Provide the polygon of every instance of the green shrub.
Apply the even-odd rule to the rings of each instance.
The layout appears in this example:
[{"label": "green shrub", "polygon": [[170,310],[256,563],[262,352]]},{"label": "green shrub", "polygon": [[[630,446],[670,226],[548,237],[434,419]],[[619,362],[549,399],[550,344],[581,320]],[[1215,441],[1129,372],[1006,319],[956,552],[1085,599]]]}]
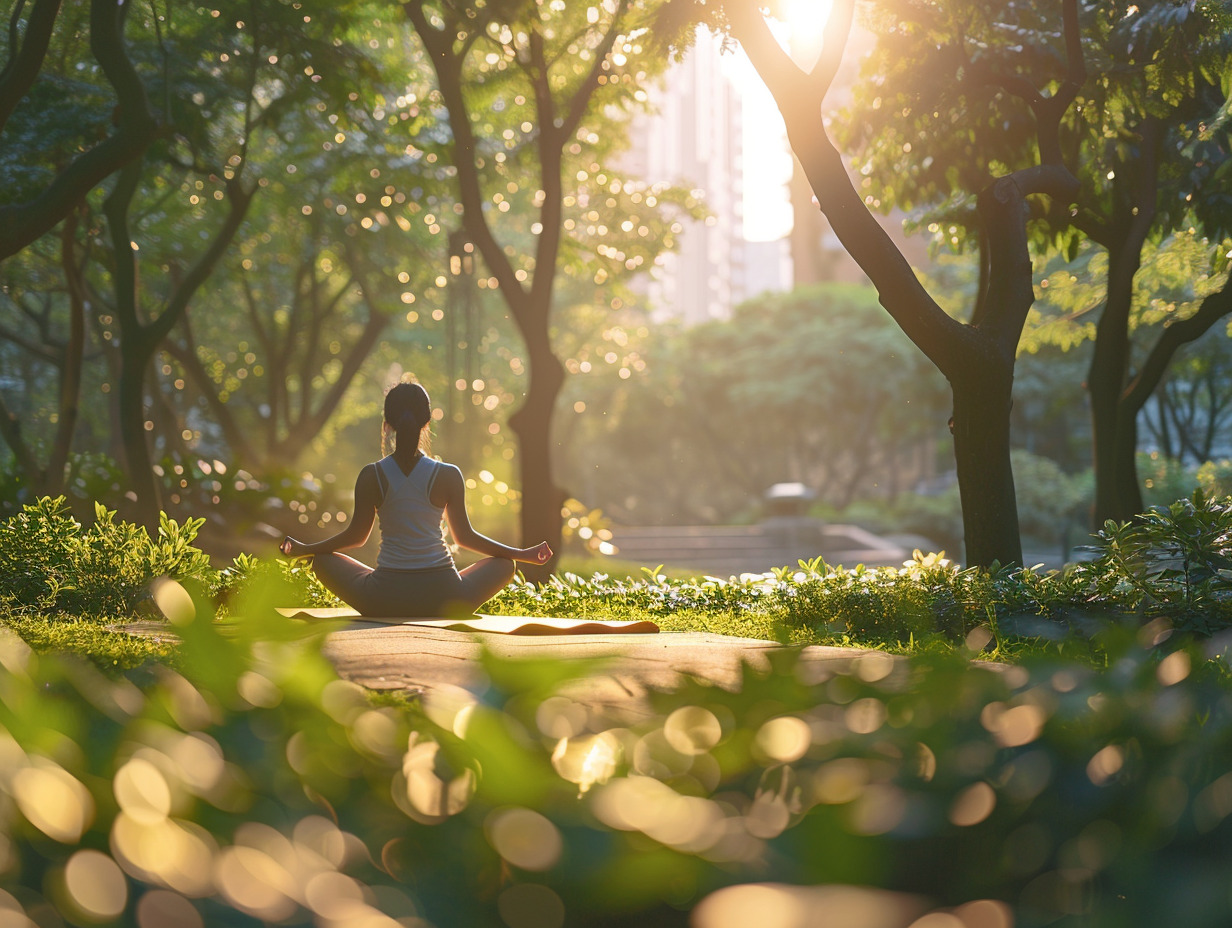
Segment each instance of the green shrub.
[{"label": "green shrub", "polygon": [[1232,626],[1232,497],[1209,499],[1198,489],[1191,499],[1178,500],[1167,507],[1156,507],[1128,524],[1107,523],[1092,547],[1097,560],[1072,569],[1070,579],[1085,584],[1085,601],[1136,616],[1141,622],[1163,619],[1180,630],[1209,634]]},{"label": "green shrub", "polygon": [[285,605],[320,607],[334,607],[345,605],[319,581],[312,569],[308,560],[279,558],[269,562],[244,553],[233,559],[232,563],[218,572],[211,594],[216,604],[223,606],[244,596],[255,587],[266,585],[272,581],[280,581],[286,596]]},{"label": "green shrub", "polygon": [[0,524],[0,602],[11,608],[94,616],[106,618],[128,616],[147,595],[150,582],[160,576],[209,582],[213,573],[207,556],[191,544],[204,520],[191,518],[180,524],[162,514],[155,539],[141,527],[115,519],[115,513],[95,504],[95,523],[86,530],[70,513],[65,498],[43,498],[23,507],[19,513]]}]

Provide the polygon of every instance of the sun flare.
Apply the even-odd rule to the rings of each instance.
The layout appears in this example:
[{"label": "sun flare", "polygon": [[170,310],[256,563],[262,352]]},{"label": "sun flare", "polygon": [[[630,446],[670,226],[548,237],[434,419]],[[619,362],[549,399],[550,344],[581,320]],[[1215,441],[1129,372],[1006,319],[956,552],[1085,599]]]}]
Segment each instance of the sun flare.
[{"label": "sun flare", "polygon": [[832,10],[832,0],[782,0],[781,6],[784,24],[790,31],[791,44],[797,48],[815,50],[819,51],[825,26]]}]

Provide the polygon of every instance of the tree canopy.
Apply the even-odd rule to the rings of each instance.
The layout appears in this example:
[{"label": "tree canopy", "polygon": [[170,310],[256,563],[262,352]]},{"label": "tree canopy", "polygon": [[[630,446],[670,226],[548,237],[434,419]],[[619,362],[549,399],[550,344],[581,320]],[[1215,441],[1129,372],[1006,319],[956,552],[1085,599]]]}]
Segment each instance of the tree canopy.
[{"label": "tree canopy", "polygon": [[[1221,243],[1232,223],[1232,198],[1225,179],[1232,168],[1232,141],[1226,121],[1227,85],[1232,59],[1232,4],[1149,3],[1080,4],[1077,10],[1088,68],[1076,98],[1056,127],[1056,145],[1081,184],[1072,206],[1056,200],[1035,203],[1029,228],[1039,250],[1054,250],[1074,262],[1088,241],[1107,253],[1106,263],[1082,266],[1101,273],[1103,296],[1080,309],[1083,329],[1055,325],[1039,313],[1040,326],[1070,344],[1080,331],[1096,341],[1087,381],[1092,406],[1096,479],[1096,521],[1133,516],[1143,503],[1134,469],[1138,416],[1178,346],[1200,336],[1232,307],[1232,296],[1210,290],[1205,302],[1183,301],[1186,311],[1170,314],[1135,352],[1135,276],[1167,237],[1197,226],[1208,239],[1208,266],[1223,275],[1228,248]],[[1019,89],[1058,53],[1048,39],[1062,29],[1061,11],[1054,6],[1003,2],[989,5],[946,3],[907,8],[907,15],[876,14],[869,20],[877,38],[850,108],[834,124],[837,135],[855,148],[867,202],[878,209],[907,208],[943,247],[977,247],[985,232],[976,207],[976,195],[993,173],[1031,164],[1036,115]]]}]

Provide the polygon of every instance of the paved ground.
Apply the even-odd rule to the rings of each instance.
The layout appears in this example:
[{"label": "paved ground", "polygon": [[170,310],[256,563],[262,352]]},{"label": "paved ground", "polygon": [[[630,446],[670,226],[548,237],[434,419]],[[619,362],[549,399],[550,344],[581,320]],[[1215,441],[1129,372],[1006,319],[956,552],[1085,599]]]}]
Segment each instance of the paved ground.
[{"label": "paved ground", "polygon": [[[781,647],[774,642],[704,633],[524,636],[475,634],[403,625],[355,624],[330,635],[324,650],[342,677],[369,688],[425,692],[443,686],[460,686],[473,691],[483,689],[485,682],[478,658],[483,647],[502,657],[514,659],[602,660],[601,669],[569,685],[567,695],[593,709],[633,717],[648,713],[645,697],[650,690],[674,688],[688,675],[730,690],[739,686],[742,663],[761,671],[769,668],[769,655]],[[849,669],[857,661],[857,671],[875,680],[893,672],[896,662],[880,652],[814,646],[804,649],[797,671],[812,682]]]},{"label": "paved ground", "polygon": [[[705,633],[538,635],[479,634],[432,627],[355,622],[328,635],[323,652],[342,677],[370,689],[424,694],[440,688],[461,687],[478,694],[488,685],[479,660],[483,649],[508,659],[598,662],[560,693],[597,712],[631,721],[650,714],[646,697],[651,691],[673,689],[689,677],[730,691],[739,688],[744,664],[763,672],[769,669],[772,654],[785,650],[775,642]],[[803,649],[795,669],[805,682],[818,682],[838,673],[854,672],[870,681],[905,672],[903,662],[882,652],[849,648],[811,646]],[[142,635],[174,635],[174,628],[163,622],[139,621],[118,626],[116,630]]]}]

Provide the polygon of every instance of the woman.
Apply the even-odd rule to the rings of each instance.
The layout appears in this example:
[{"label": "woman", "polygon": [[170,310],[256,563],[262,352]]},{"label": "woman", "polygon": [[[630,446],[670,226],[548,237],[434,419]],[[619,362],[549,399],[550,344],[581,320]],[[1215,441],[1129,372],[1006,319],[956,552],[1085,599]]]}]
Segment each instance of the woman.
[{"label": "woman", "polygon": [[[313,572],[330,591],[365,616],[400,617],[427,617],[474,610],[511,581],[515,561],[544,565],[553,553],[546,542],[527,549],[509,547],[480,534],[472,527],[465,506],[465,480],[457,467],[426,456],[431,418],[430,399],[418,383],[399,383],[385,397],[382,448],[390,431],[396,433],[394,452],[361,469],[355,485],[355,513],[343,532],[309,545],[287,536],[280,549],[290,557],[313,557]],[[338,551],[365,544],[379,513],[382,539],[375,570]],[[442,515],[457,545],[487,556],[458,572],[444,537]]]}]

